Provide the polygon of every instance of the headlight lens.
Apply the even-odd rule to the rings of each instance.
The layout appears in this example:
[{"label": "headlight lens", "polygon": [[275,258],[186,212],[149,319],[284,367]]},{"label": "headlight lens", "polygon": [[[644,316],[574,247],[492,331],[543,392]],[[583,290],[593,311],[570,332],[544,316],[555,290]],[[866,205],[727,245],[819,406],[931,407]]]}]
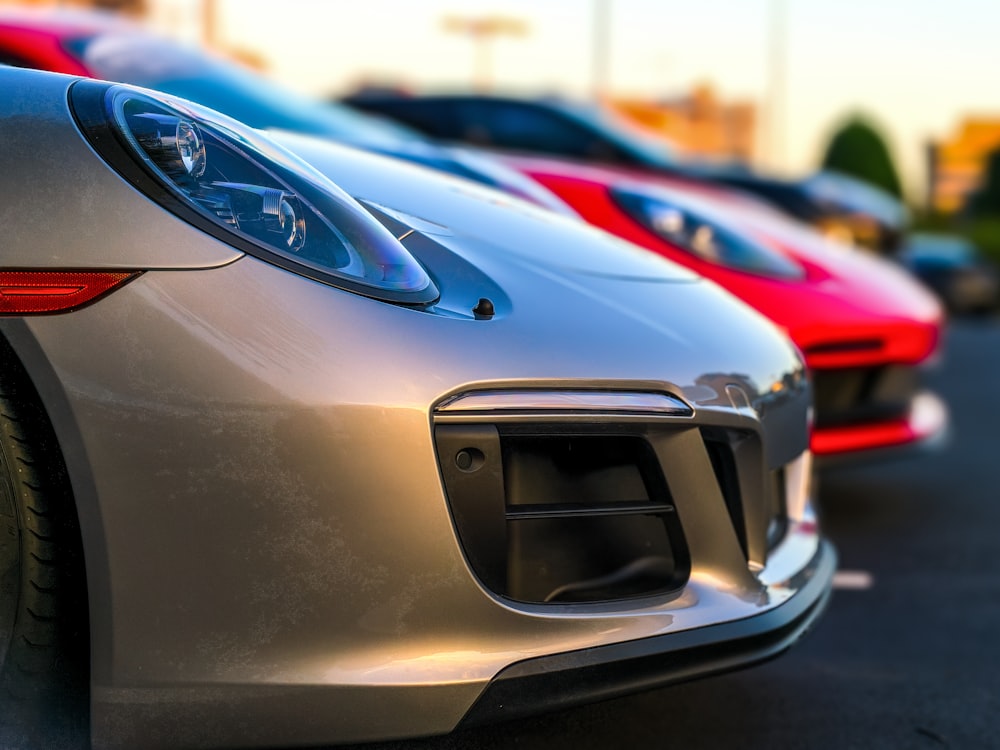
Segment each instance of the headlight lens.
[{"label": "headlight lens", "polygon": [[828,239],[838,244],[846,246],[850,246],[854,244],[856,239],[852,228],[846,223],[838,219],[821,219],[816,225],[821,234]]},{"label": "headlight lens", "polygon": [[611,193],[618,205],[635,219],[668,242],[706,261],[745,272],[779,278],[800,279],[805,276],[804,269],[792,259],[741,233],[725,226],[721,221],[709,217],[699,210],[673,200],[666,194],[648,194],[626,189],[613,189]]},{"label": "headlight lens", "polygon": [[381,224],[324,176],[259,133],[217,113],[166,96],[115,85],[80,80],[71,87],[71,102],[77,119],[93,146],[122,176],[173,213],[243,251],[306,276],[368,296],[399,303],[426,304],[434,301],[439,293],[423,268]]}]

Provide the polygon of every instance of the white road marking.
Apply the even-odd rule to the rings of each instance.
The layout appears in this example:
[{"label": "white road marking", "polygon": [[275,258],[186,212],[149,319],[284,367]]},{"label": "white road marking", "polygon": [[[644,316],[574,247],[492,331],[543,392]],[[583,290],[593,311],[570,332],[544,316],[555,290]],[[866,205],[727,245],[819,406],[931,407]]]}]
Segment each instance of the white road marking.
[{"label": "white road marking", "polygon": [[874,584],[874,578],[869,572],[858,570],[838,570],[834,575],[832,584],[834,589],[847,590],[864,590],[871,589]]}]

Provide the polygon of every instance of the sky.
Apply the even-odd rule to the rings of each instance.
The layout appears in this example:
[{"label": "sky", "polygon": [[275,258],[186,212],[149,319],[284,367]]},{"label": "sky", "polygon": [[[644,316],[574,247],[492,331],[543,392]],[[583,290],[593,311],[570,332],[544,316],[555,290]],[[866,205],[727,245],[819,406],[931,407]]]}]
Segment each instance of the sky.
[{"label": "sky", "polygon": [[[848,116],[861,112],[882,127],[913,202],[923,198],[925,146],[928,139],[948,137],[966,115],[1000,116],[1000,0],[557,0],[281,0],[267,3],[244,0],[216,0],[221,41],[262,55],[272,76],[301,91],[324,96],[347,93],[361,81],[402,84],[418,90],[466,89],[474,83],[476,53],[470,38],[445,31],[445,17],[498,14],[523,20],[529,29],[524,36],[499,38],[492,45],[490,70],[494,90],[530,95],[539,93],[584,97],[594,92],[595,22],[604,4],[607,84],[613,95],[674,96],[708,81],[724,99],[747,99],[775,105],[761,113],[761,166],[785,173],[802,173],[817,167],[832,130]],[[159,0],[161,20],[179,33],[196,34],[199,0]]]}]

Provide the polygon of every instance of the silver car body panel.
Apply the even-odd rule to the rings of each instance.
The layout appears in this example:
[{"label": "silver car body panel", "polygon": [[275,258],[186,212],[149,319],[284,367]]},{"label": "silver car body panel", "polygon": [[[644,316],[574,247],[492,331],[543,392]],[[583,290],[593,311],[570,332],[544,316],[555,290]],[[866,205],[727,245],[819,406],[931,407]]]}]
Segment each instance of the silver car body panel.
[{"label": "silver car body panel", "polygon": [[[15,89],[4,85],[5,96],[0,101],[0,116],[4,121],[4,170],[9,199],[0,206],[0,219],[9,233],[3,243],[4,267],[48,268],[53,267],[188,269],[220,266],[239,258],[243,253],[221,242],[212,241],[197,229],[175,219],[153,201],[141,196],[115,173],[86,145],[70,115],[66,90],[73,78],[24,70],[6,70],[4,76],[16,74],[19,81]],[[25,179],[26,175],[48,174],[48,181]]]},{"label": "silver car body panel", "polygon": [[[798,466],[807,447],[808,386],[798,354],[770,324],[713,285],[638,252],[618,276],[606,236],[484,190],[343,148],[317,145],[315,164],[350,192],[392,210],[445,228],[410,236],[410,250],[428,265],[444,295],[438,308],[414,309],[357,296],[240,254],[157,207],[98,160],[73,126],[65,101],[69,79],[0,70],[0,118],[0,141],[16,155],[0,176],[4,194],[23,196],[6,204],[3,266],[144,269],[147,273],[96,304],[71,314],[0,320],[0,327],[32,378],[51,419],[69,472],[82,528],[91,608],[94,747],[261,746],[350,741],[445,732],[455,727],[498,672],[526,660],[692,631],[774,612],[800,594],[818,602],[832,574],[832,552],[819,541]],[[445,495],[433,438],[435,407],[460,393],[520,390],[659,392],[692,406],[692,415],[592,413],[561,418],[670,423],[671,437],[657,448],[678,479],[674,492],[692,562],[690,579],[681,594],[594,604],[523,604],[495,595],[480,584],[463,557]],[[717,486],[684,479],[691,472],[712,473],[698,429],[714,425],[759,435],[767,469],[787,468],[790,525],[782,541],[766,554],[757,528],[747,564]],[[468,312],[480,296],[495,296],[497,314],[484,321]],[[42,250],[24,226],[44,220]],[[531,251],[550,247],[563,252],[542,259]],[[585,249],[582,259],[571,258],[566,243]]]}]

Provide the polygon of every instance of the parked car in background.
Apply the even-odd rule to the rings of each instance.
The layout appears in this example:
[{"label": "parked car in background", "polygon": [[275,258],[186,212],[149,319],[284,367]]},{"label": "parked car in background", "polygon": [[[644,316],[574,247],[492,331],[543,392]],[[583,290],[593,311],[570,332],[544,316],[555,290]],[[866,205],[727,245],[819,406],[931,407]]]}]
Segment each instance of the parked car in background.
[{"label": "parked car in background", "polygon": [[541,158],[514,157],[507,160],[567,202],[582,218],[627,240],[673,260],[722,285],[786,330],[802,351],[813,375],[816,405],[812,450],[824,459],[874,457],[883,450],[937,443],[947,429],[947,409],[941,400],[920,386],[920,369],[933,360],[941,338],[943,312],[930,293],[893,263],[828,241],[815,232],[755,199],[703,184],[652,176],[641,172]]},{"label": "parked car in background", "polygon": [[982,254],[972,242],[956,235],[921,232],[911,234],[896,256],[897,260],[909,271],[935,292],[951,312],[958,315],[993,312],[1000,306],[1000,275],[996,266]]},{"label": "parked car in background", "polygon": [[0,279],[0,746],[53,747],[45,731],[68,710],[56,701],[74,677],[89,685],[89,740],[95,749],[304,746],[449,732],[455,727],[623,693],[750,664],[782,652],[811,627],[827,602],[836,556],[818,532],[810,507],[809,382],[797,351],[772,325],[710,281],[551,211],[402,162],[300,136],[281,135],[298,157],[258,131],[184,100],[119,84],[0,67],[0,191],[18,199],[5,214]]},{"label": "parked car in background", "polygon": [[497,188],[562,213],[569,209],[536,184],[485,156],[433,143],[425,136],[385,118],[367,115],[342,105],[319,101],[286,89],[253,70],[199,48],[156,35],[113,14],[57,9],[30,10],[9,8],[0,10],[0,63],[121,82],[158,90],[196,101],[259,129],[285,129],[327,138],[413,162]]},{"label": "parked car in background", "polygon": [[889,195],[848,176],[828,172],[800,179],[782,179],[738,165],[695,163],[672,151],[664,140],[649,135],[601,106],[554,99],[528,99],[472,94],[412,96],[366,95],[362,92],[345,100],[352,106],[392,118],[436,138],[514,152],[544,154],[646,170],[654,174],[681,177],[729,186],[756,194],[783,211],[833,237],[888,252],[898,246],[910,221],[905,207]]}]

